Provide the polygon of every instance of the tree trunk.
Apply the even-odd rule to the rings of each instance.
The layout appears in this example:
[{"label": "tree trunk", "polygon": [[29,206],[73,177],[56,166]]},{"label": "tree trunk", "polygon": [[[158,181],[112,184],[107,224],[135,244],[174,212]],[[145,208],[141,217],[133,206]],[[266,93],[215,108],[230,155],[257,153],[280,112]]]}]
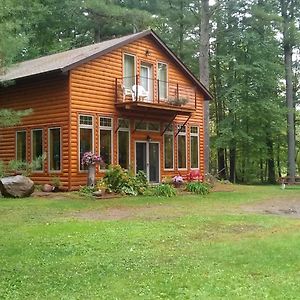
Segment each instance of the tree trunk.
[{"label": "tree trunk", "polygon": [[[200,35],[199,58],[200,80],[205,87],[209,89],[209,38],[210,34],[209,15],[209,0],[201,0],[201,14]],[[209,168],[210,158],[210,150],[209,117],[209,101],[204,101],[204,141],[205,145],[204,147],[205,173],[209,173],[210,167]]]},{"label": "tree trunk", "polygon": [[236,174],[235,170],[236,158],[236,151],[235,147],[234,147],[229,150],[229,155],[230,171],[230,182],[235,183],[236,181]]},{"label": "tree trunk", "polygon": [[266,140],[266,143],[268,151],[268,157],[267,161],[268,169],[268,183],[272,184],[276,183],[275,174],[275,168],[274,155],[273,144],[272,140],[270,136],[268,136]]},{"label": "tree trunk", "polygon": [[291,183],[295,183],[296,164],[295,149],[295,130],[294,123],[295,125],[294,116],[293,87],[292,55],[293,49],[292,33],[291,23],[293,22],[294,4],[291,0],[280,0],[281,8],[281,12],[283,19],[283,38],[284,60],[285,71],[286,91],[286,103],[288,111],[287,116],[287,129],[288,151],[288,161],[287,166],[288,174]]},{"label": "tree trunk", "polygon": [[96,182],[95,178],[96,168],[95,164],[90,164],[88,167],[88,171],[87,186],[92,187],[96,186],[95,185],[95,180]]}]

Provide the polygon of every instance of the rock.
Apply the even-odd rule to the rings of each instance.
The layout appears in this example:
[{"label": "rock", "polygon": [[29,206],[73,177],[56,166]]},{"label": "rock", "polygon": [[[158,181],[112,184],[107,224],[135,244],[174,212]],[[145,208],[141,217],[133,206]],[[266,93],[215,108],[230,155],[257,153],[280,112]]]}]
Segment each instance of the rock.
[{"label": "rock", "polygon": [[42,187],[42,191],[45,192],[52,192],[53,190],[53,186],[49,184],[44,184]]},{"label": "rock", "polygon": [[8,197],[20,198],[29,196],[33,193],[34,189],[34,185],[33,181],[29,178],[25,176],[19,175],[15,176],[13,176],[1,178],[0,181],[0,190],[3,196]]},{"label": "rock", "polygon": [[103,194],[102,190],[98,190],[98,191],[93,192],[93,196],[98,197],[102,197],[103,195]]}]

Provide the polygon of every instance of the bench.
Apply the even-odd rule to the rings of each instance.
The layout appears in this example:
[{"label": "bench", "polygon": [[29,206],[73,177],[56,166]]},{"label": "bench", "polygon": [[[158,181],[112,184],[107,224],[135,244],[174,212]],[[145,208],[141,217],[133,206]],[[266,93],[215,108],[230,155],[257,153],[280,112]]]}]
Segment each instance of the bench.
[{"label": "bench", "polygon": [[299,185],[300,183],[300,176],[295,176],[295,182],[293,183],[291,181],[291,176],[282,176],[284,177],[280,177],[279,176],[278,181],[280,184],[285,184],[290,185],[288,184],[294,184]]}]

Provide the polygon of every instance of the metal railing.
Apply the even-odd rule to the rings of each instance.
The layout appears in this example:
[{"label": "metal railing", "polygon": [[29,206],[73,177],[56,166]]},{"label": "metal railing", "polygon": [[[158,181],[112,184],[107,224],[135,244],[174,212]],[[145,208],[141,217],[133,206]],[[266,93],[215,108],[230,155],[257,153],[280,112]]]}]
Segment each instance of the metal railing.
[{"label": "metal railing", "polygon": [[194,85],[187,85],[172,81],[163,81],[137,75],[132,77],[115,78],[115,102],[118,103],[136,101],[140,101],[160,104],[166,106],[174,106],[178,107],[196,109],[196,90]]}]

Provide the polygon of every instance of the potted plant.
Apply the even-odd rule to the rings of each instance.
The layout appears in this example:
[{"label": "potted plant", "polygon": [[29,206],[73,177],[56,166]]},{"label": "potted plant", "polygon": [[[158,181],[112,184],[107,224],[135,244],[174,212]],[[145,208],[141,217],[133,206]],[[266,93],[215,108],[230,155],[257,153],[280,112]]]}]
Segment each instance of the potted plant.
[{"label": "potted plant", "polygon": [[169,98],[167,101],[168,104],[176,106],[182,106],[188,103],[189,100],[187,98],[181,97],[177,97],[173,98]]},{"label": "potted plant", "polygon": [[88,172],[87,185],[94,188],[95,184],[96,165],[97,164],[102,164],[104,163],[101,157],[101,156],[98,155],[91,152],[85,152],[83,155],[81,163],[83,166],[87,166],[88,168]]}]

